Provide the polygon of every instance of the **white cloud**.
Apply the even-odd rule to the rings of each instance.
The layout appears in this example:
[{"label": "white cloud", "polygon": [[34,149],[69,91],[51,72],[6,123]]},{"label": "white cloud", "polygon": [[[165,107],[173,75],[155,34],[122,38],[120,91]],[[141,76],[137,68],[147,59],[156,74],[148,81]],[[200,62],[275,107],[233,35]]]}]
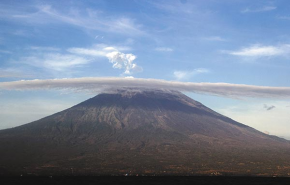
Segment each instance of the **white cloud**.
[{"label": "white cloud", "polygon": [[171,52],[174,50],[172,48],[164,47],[159,47],[155,48],[156,51],[167,52]]},{"label": "white cloud", "polygon": [[241,11],[241,13],[253,13],[264,12],[271,11],[277,9],[277,7],[273,6],[264,6],[262,7],[253,9],[249,8],[247,8]]},{"label": "white cloud", "polygon": [[113,47],[105,47],[104,50],[107,51],[114,51],[117,50]]},{"label": "white cloud", "polygon": [[175,78],[178,80],[187,80],[191,78],[193,76],[199,74],[205,73],[209,73],[209,70],[204,68],[199,68],[195,69],[191,71],[174,71],[174,73],[173,73]]},{"label": "white cloud", "polygon": [[285,55],[290,54],[290,45],[288,44],[283,44],[285,45],[275,46],[269,46],[255,45],[235,51],[224,51],[224,52],[232,55],[250,57],[264,57],[277,56],[281,56]]},{"label": "white cloud", "polygon": [[32,90],[65,89],[71,89],[77,91],[83,91],[95,93],[110,88],[125,88],[129,87],[144,88],[154,88],[163,89],[176,90],[184,92],[190,92],[197,93],[208,94],[227,97],[234,98],[246,97],[265,98],[283,98],[290,99],[290,87],[277,87],[259,86],[238,84],[218,83],[199,83],[187,82],[169,81],[154,79],[127,78],[107,77],[100,77],[98,78],[82,78],[60,79],[36,80],[29,80],[9,82],[0,82],[0,90]]}]

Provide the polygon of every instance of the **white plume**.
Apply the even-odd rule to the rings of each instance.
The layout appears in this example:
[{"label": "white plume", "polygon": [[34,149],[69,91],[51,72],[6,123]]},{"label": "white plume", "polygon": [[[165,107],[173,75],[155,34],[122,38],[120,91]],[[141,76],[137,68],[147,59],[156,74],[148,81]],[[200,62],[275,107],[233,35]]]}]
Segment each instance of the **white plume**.
[{"label": "white plume", "polygon": [[142,70],[142,68],[133,62],[136,58],[136,56],[132,54],[128,54],[122,53],[118,51],[115,51],[111,52],[106,55],[110,62],[113,63],[113,68],[124,69],[125,69],[124,75],[125,74],[130,74],[133,72],[141,72]]}]

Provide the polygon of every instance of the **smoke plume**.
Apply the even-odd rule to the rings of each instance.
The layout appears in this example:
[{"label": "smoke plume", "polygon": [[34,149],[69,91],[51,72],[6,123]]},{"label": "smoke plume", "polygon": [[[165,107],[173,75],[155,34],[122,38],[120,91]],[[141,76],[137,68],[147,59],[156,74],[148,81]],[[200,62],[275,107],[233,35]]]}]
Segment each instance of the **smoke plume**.
[{"label": "smoke plume", "polygon": [[118,51],[115,51],[111,52],[106,55],[110,62],[113,63],[113,68],[124,69],[125,69],[124,75],[125,74],[129,75],[133,72],[141,72],[143,69],[133,62],[136,58],[136,56],[132,54],[125,54]]}]

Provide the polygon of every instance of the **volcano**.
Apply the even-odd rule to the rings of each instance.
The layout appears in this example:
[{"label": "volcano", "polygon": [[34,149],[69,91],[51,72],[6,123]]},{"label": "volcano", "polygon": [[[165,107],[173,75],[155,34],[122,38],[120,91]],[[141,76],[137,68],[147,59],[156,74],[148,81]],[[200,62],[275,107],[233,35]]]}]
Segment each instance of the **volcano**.
[{"label": "volcano", "polygon": [[198,102],[177,91],[152,89],[121,89],[107,93],[103,93],[70,108],[39,120],[17,127],[0,131],[0,175],[10,174],[15,175],[23,174],[38,175],[120,175],[124,174],[163,175],[273,175],[290,176],[290,142],[278,137],[265,134],[222,115],[210,109]]}]

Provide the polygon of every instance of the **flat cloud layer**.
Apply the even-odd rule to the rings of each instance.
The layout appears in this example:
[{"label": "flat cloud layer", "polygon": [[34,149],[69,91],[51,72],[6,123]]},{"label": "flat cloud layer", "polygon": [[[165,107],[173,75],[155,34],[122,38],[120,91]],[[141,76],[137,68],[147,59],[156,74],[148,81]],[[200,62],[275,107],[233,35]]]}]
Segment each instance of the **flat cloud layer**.
[{"label": "flat cloud layer", "polygon": [[238,84],[218,83],[200,83],[186,82],[170,81],[155,79],[127,78],[111,77],[94,77],[90,78],[82,78],[60,79],[34,80],[27,80],[8,82],[0,82],[0,90],[38,90],[61,89],[66,89],[77,91],[84,91],[88,92],[97,93],[108,89],[115,88],[141,88],[148,88],[150,89],[155,88],[169,90],[176,90],[184,92],[192,92],[197,93],[214,95],[226,97],[237,98],[247,97],[270,98],[290,98],[290,87],[280,87],[258,86]]}]

